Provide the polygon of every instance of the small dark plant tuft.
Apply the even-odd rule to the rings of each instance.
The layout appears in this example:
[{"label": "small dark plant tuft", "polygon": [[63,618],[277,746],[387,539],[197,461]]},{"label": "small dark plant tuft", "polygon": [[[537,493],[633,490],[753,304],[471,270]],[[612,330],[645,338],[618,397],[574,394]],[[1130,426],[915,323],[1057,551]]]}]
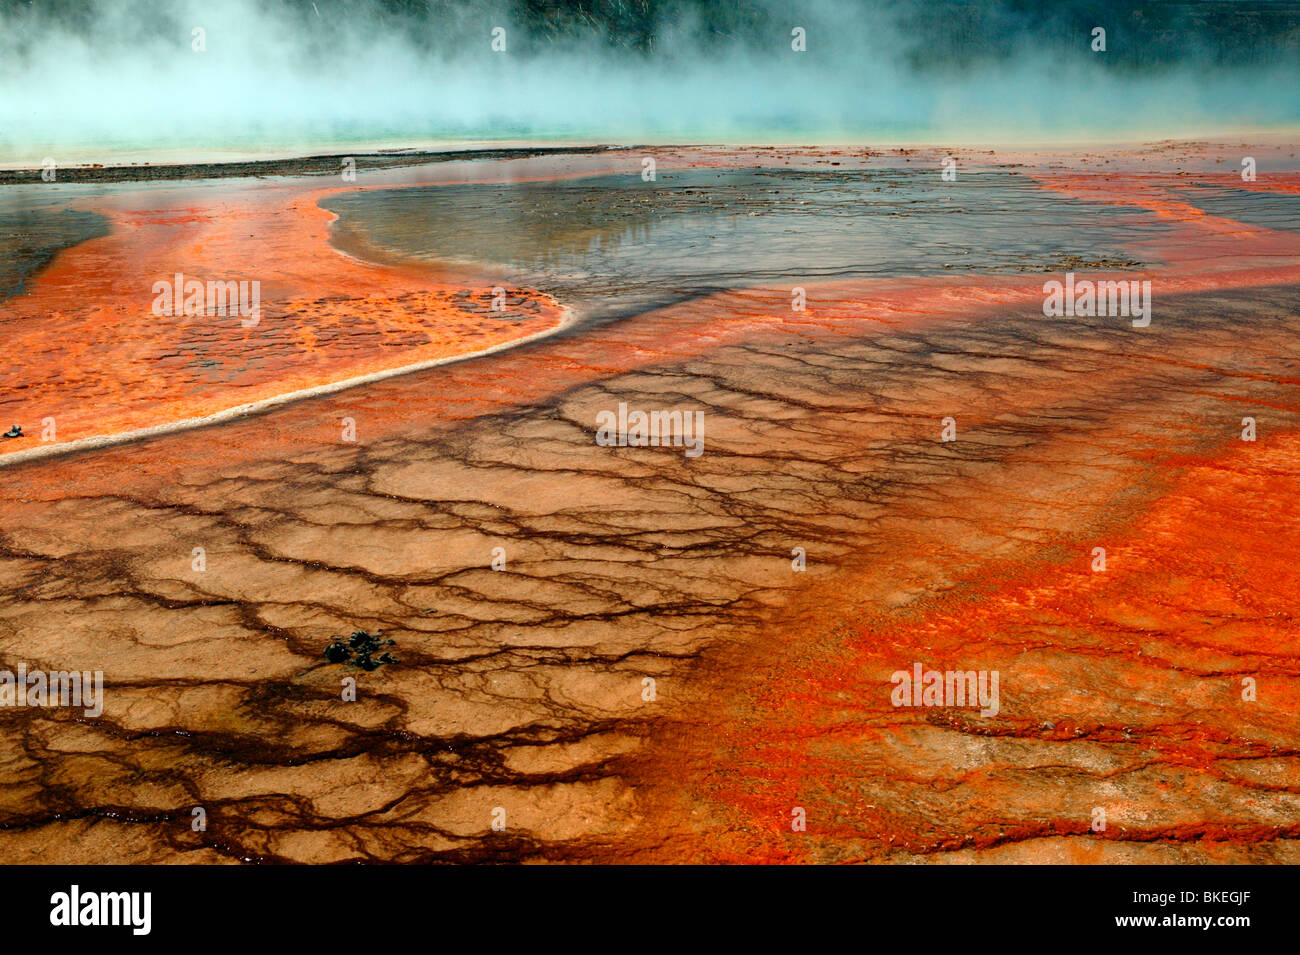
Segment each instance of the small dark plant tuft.
[{"label": "small dark plant tuft", "polygon": [[365,631],[357,631],[345,640],[337,639],[325,646],[324,655],[329,662],[338,664],[350,662],[366,671],[373,671],[385,664],[397,664],[401,661],[383,648],[396,645],[394,640],[380,640],[380,630],[372,634]]}]

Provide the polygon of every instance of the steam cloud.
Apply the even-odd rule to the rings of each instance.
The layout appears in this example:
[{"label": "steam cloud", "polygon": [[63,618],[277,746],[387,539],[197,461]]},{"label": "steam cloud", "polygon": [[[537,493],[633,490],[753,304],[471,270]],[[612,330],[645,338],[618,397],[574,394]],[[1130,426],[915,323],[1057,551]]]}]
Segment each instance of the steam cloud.
[{"label": "steam cloud", "polygon": [[[34,4],[9,2],[0,7],[0,163],[34,165],[60,149],[111,152],[164,148],[259,150],[370,142],[409,145],[449,140],[539,138],[617,141],[847,141],[1012,142],[1073,138],[1142,139],[1267,126],[1293,126],[1300,117],[1300,72],[1294,7],[1282,5],[1261,20],[1244,5],[1214,4],[1224,16],[1151,23],[1132,5],[1105,4],[1046,15],[1001,4],[949,4],[946,17],[931,4],[869,6],[844,0],[733,0],[725,18],[718,3],[595,0],[566,7],[541,0],[492,3],[312,0],[268,6],[247,0],[174,4],[129,0]],[[1093,25],[1107,28],[1108,52],[1089,50]],[[807,53],[791,50],[792,28],[807,30]],[[493,27],[505,28],[506,53],[491,50]],[[205,30],[206,52],[192,50],[193,29]],[[1272,45],[1239,34],[1263,31]]]}]

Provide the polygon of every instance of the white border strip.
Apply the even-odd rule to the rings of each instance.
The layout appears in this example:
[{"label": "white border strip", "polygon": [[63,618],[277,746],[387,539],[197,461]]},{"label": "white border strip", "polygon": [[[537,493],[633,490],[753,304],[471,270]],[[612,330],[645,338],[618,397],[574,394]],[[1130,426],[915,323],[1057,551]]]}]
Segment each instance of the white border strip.
[{"label": "white border strip", "polygon": [[332,394],[359,386],[445,365],[482,357],[545,338],[571,327],[575,320],[571,308],[559,304],[562,316],[559,325],[548,329],[472,352],[438,358],[354,377],[322,385],[290,392],[234,407],[202,417],[182,419],[167,423],[114,434],[95,436],[67,442],[50,443],[6,454],[0,454],[0,468],[53,456],[109,447],[221,423],[302,400]]}]

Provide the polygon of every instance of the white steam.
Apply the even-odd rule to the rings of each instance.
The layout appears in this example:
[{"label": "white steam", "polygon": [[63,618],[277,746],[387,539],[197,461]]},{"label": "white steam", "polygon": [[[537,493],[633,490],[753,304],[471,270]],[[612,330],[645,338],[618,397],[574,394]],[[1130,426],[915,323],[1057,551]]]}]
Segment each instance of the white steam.
[{"label": "white steam", "polygon": [[[1089,36],[1078,37],[1079,56],[1064,58],[1027,49],[990,66],[940,74],[908,66],[896,19],[847,1],[771,7],[780,28],[742,42],[702,42],[690,21],[661,32],[651,54],[615,49],[594,35],[580,34],[531,54],[525,29],[491,5],[467,5],[453,18],[399,26],[362,3],[341,14],[335,6],[271,12],[248,0],[166,5],[133,0],[95,1],[74,25],[0,16],[0,164],[38,165],[45,155],[74,151],[80,158],[181,149],[197,153],[279,151],[370,143],[405,145],[500,139],[567,139],[613,141],[831,141],[1024,142],[1049,139],[1146,139],[1294,123],[1298,114],[1296,68],[1292,66],[1207,72],[1189,67],[1142,79],[1112,69],[1104,54],[1086,54]],[[806,29],[807,52],[791,50],[792,28]],[[505,28],[506,53],[491,50],[494,27]],[[202,29],[205,51],[194,51],[195,29]]]}]

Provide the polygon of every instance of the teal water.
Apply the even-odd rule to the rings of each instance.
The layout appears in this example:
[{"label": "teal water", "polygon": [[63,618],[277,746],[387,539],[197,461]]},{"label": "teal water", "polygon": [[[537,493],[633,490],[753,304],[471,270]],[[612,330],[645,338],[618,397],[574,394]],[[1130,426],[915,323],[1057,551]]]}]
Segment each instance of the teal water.
[{"label": "teal water", "polygon": [[0,300],[23,292],[31,278],[50,263],[58,252],[87,240],[109,234],[108,218],[91,212],[64,208],[62,200],[35,201],[29,199],[9,209],[0,203]]},{"label": "teal water", "polygon": [[339,216],[333,238],[340,246],[382,259],[496,266],[515,281],[551,292],[589,316],[614,316],[725,289],[837,279],[934,275],[952,271],[978,273],[1064,270],[1063,262],[1139,266],[1124,249],[1127,242],[1148,237],[1168,228],[1136,210],[1072,199],[1044,189],[1011,170],[964,175],[954,182],[943,182],[937,170],[758,170],[740,171],[693,170],[659,175],[656,182],[643,182],[639,175],[493,185],[456,185],[356,192],[332,196],[322,204]]}]

